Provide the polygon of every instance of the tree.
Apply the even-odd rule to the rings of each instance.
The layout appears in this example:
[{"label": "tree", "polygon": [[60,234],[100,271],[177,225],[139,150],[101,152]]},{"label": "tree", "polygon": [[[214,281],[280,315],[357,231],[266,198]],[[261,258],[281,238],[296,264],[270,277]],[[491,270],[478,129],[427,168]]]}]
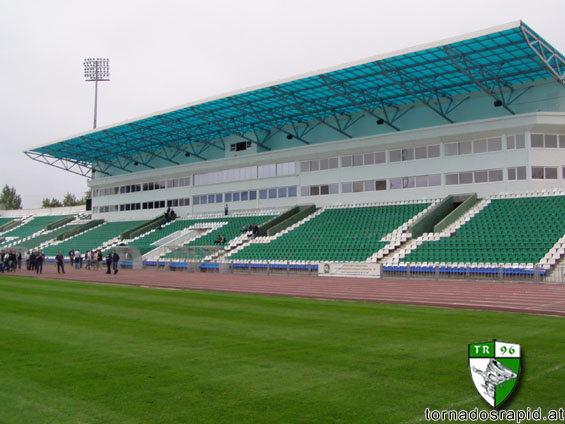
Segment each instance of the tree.
[{"label": "tree", "polygon": [[0,197],[0,206],[4,206],[3,207],[8,210],[13,209],[22,209],[22,203],[21,196],[17,195],[16,191],[14,187],[10,187],[6,184],[2,190]]},{"label": "tree", "polygon": [[64,198],[63,201],[63,206],[73,206],[84,205],[86,202],[86,196],[80,199],[77,199],[73,194],[69,193],[67,193]]},{"label": "tree", "polygon": [[63,205],[60,201],[54,198],[53,197],[50,201],[48,198],[44,198],[42,201],[42,208],[49,208],[62,207]]}]

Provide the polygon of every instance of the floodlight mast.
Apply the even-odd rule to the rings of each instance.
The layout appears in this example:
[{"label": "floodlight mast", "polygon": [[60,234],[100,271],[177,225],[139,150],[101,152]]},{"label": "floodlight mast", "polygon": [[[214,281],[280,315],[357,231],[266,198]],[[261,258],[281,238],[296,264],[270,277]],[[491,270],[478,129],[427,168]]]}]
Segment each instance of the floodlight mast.
[{"label": "floodlight mast", "polygon": [[94,119],[93,128],[96,129],[97,123],[97,103],[98,81],[110,81],[109,76],[110,76],[109,67],[109,58],[88,58],[84,60],[84,72],[85,80],[88,82],[95,81],[95,92],[94,115]]}]

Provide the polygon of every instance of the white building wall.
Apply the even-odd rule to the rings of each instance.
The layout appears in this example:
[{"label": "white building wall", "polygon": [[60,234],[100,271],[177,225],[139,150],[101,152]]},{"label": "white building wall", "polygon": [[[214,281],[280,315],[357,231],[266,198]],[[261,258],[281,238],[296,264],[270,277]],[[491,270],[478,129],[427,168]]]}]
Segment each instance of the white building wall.
[{"label": "white building wall", "polygon": [[[179,178],[215,171],[291,161],[295,163],[296,174],[290,175],[198,186],[194,185],[158,190],[93,197],[94,217],[110,220],[126,220],[150,218],[163,213],[165,208],[98,213],[99,208],[127,203],[141,203],[163,200],[191,198],[190,205],[173,207],[179,216],[194,213],[223,211],[225,202],[195,206],[193,199],[199,195],[253,190],[257,191],[257,200],[229,202],[229,210],[287,206],[298,204],[313,203],[319,206],[342,203],[438,198],[451,194],[475,192],[480,196],[502,192],[527,192],[564,187],[563,170],[565,163],[565,148],[530,148],[530,134],[535,133],[565,135],[565,112],[550,113],[546,112],[514,116],[499,117],[486,120],[441,126],[341,141],[330,142],[240,156],[98,179],[88,182],[93,190],[124,185]],[[373,151],[387,151],[387,163],[348,167],[340,167],[324,171],[300,172],[300,162],[309,159],[340,157]],[[502,150],[454,156],[445,156],[446,143],[489,138],[502,137]],[[445,174],[494,169],[502,169],[503,181],[453,185],[446,185]],[[389,163],[389,150],[424,146],[440,145],[441,157]],[[441,173],[441,186],[422,188],[390,189],[390,179]],[[350,193],[342,193],[342,183],[368,180],[387,180],[387,190]],[[259,190],[275,187],[297,187],[297,197],[259,199]],[[332,184],[339,184],[339,193],[330,195],[301,196],[301,187]],[[557,167],[557,179],[532,179],[531,166]],[[506,135],[524,134],[525,149],[507,150]],[[508,167],[526,167],[526,180],[508,181]]]}]

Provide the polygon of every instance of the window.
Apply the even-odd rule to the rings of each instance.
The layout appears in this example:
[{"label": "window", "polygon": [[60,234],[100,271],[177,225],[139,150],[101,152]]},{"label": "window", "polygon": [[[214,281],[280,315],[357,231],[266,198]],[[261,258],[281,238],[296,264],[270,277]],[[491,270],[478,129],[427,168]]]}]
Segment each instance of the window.
[{"label": "window", "polygon": [[398,150],[393,150],[389,152],[389,158],[390,162],[406,161],[415,159],[414,158],[414,148],[408,148],[404,149]]},{"label": "window", "polygon": [[[542,167],[533,167],[531,168],[532,172],[532,179],[544,179],[544,168]],[[533,140],[532,138],[532,142],[533,144]]]},{"label": "window", "polygon": [[282,187],[278,189],[278,196],[279,198],[283,198],[287,197],[287,189],[286,187]]},{"label": "window", "polygon": [[485,139],[481,139],[479,140],[474,140],[473,143],[473,149],[474,153],[482,153],[487,151],[487,140]]},{"label": "window", "polygon": [[302,186],[301,189],[301,195],[302,197],[309,196],[310,194],[310,190],[309,186]]},{"label": "window", "polygon": [[252,190],[250,191],[249,192],[249,200],[256,200],[257,198],[257,194],[256,190]]},{"label": "window", "polygon": [[208,197],[208,203],[211,204],[215,203],[215,195],[213,194],[209,194]]},{"label": "window", "polygon": [[367,165],[374,164],[375,162],[374,153],[372,152],[370,153],[365,153],[364,156],[364,164]]},{"label": "window", "polygon": [[545,147],[548,148],[557,148],[557,136],[555,135],[545,135]]},{"label": "window", "polygon": [[223,197],[221,193],[217,193],[219,194],[216,194],[216,203],[222,203],[222,197]]},{"label": "window", "polygon": [[488,172],[486,171],[475,171],[474,173],[474,177],[475,183],[483,183],[488,182]]},{"label": "window", "polygon": [[201,195],[200,198],[200,204],[203,205],[207,204],[207,199],[208,201],[207,195]]},{"label": "window", "polygon": [[329,159],[321,159],[319,162],[319,169],[322,170],[327,170],[329,167]]},{"label": "window", "polygon": [[559,147],[561,148],[565,148],[565,135],[560,135],[559,138]]},{"label": "window", "polygon": [[397,162],[401,161],[402,157],[402,155],[401,150],[393,150],[389,152],[389,161],[392,162]]},{"label": "window", "polygon": [[513,135],[507,136],[507,149],[511,150],[512,149],[521,149],[525,148],[525,138],[524,134],[520,134],[516,135]]},{"label": "window", "polygon": [[488,151],[490,152],[494,151],[498,151],[502,150],[502,140],[499,136],[498,138],[492,138],[488,139]]},{"label": "window", "polygon": [[433,174],[428,176],[428,185],[431,186],[440,186],[441,184],[441,174]]},{"label": "window", "polygon": [[232,193],[225,193],[225,201],[227,202],[231,202],[232,200]]},{"label": "window", "polygon": [[361,181],[359,182],[354,182],[353,185],[353,192],[363,192],[363,182]]},{"label": "window", "polygon": [[459,153],[459,155],[469,154],[472,153],[472,142],[470,141],[463,141],[458,143]]},{"label": "window", "polygon": [[261,178],[273,177],[276,176],[276,166],[275,164],[271,164],[269,165],[264,165],[258,166],[258,177]]},{"label": "window", "polygon": [[276,164],[276,174],[279,176],[290,175],[295,173],[295,163],[293,162],[286,162],[284,163],[280,163]]},{"label": "window", "polygon": [[301,172],[310,172],[310,161],[302,161],[301,160],[300,165]]},{"label": "window", "polygon": [[553,167],[546,167],[545,170],[545,179],[557,179],[557,168]]},{"label": "window", "polygon": [[526,167],[517,167],[513,168],[508,168],[508,180],[525,180],[526,178]]},{"label": "window", "polygon": [[310,162],[310,170],[313,171],[318,171],[319,169],[319,160],[313,160],[311,161]]},{"label": "window", "polygon": [[353,162],[352,156],[344,156],[341,158],[342,162],[342,167],[351,167]]},{"label": "window", "polygon": [[385,163],[386,161],[386,152],[382,151],[384,152],[375,152],[375,164]]},{"label": "window", "polygon": [[240,193],[238,192],[233,192],[232,195],[232,201],[235,202],[241,201],[240,200]]},{"label": "window", "polygon": [[353,155],[353,166],[362,166],[363,164],[363,155],[361,154],[357,154],[359,155]]},{"label": "window", "polygon": [[401,189],[402,187],[402,179],[400,178],[393,178],[391,179],[390,180],[390,188],[391,190],[396,189]]},{"label": "window", "polygon": [[447,143],[449,144],[445,144],[445,156],[453,156],[458,155],[458,143]]},{"label": "window", "polygon": [[342,193],[351,193],[353,190],[353,184],[351,183],[342,183]]},{"label": "window", "polygon": [[[247,201],[249,198],[249,193],[246,191],[244,191],[240,193],[240,197],[241,201]],[[218,202],[221,202],[221,198],[220,201]]]},{"label": "window", "polygon": [[338,194],[339,190],[339,186],[336,182],[336,184],[330,184],[329,187],[329,194]]},{"label": "window", "polygon": [[320,188],[320,194],[323,195],[328,195],[329,193],[329,186],[327,185],[321,185]]},{"label": "window", "polygon": [[428,158],[433,158],[440,157],[440,145],[432,145],[427,147],[428,153]]},{"label": "window", "polygon": [[272,188],[268,190],[269,194],[269,199],[273,199],[277,197],[277,190],[276,188]]},{"label": "window", "polygon": [[428,185],[428,177],[427,175],[425,176],[417,176],[415,179],[416,188],[417,187],[427,187]]},{"label": "window", "polygon": [[503,179],[503,173],[501,169],[499,170],[489,170],[488,173],[489,178],[489,182],[493,182],[502,181]]},{"label": "window", "polygon": [[292,187],[288,187],[288,197],[296,197],[297,195],[297,187],[295,186],[290,186]]},{"label": "window", "polygon": [[414,158],[414,149],[412,148],[408,148],[406,149],[402,149],[402,161],[413,160]]},{"label": "window", "polygon": [[543,134],[531,134],[531,147],[533,148],[537,148],[544,147],[544,139]]},{"label": "window", "polygon": [[329,159],[329,168],[332,169],[338,168],[338,158],[336,157]]},{"label": "window", "polygon": [[364,191],[375,191],[376,189],[376,183],[374,180],[364,181]]},{"label": "window", "polygon": [[466,184],[473,183],[473,173],[471,172],[463,172],[459,174],[459,184]]},{"label": "window", "polygon": [[459,184],[459,174],[446,174],[446,185],[454,185]]},{"label": "window", "polygon": [[413,177],[404,177],[402,180],[402,188],[406,189],[407,188],[414,188],[415,186],[415,178]]},{"label": "window", "polygon": [[243,151],[248,149],[251,148],[251,142],[249,141],[241,141],[243,142],[234,143],[230,145],[230,151]]},{"label": "window", "polygon": [[319,195],[320,189],[319,191],[319,186],[310,186],[310,195],[313,196]]},{"label": "window", "polygon": [[415,149],[415,158],[418,159],[424,159],[428,157],[427,147],[418,147],[416,148]]}]

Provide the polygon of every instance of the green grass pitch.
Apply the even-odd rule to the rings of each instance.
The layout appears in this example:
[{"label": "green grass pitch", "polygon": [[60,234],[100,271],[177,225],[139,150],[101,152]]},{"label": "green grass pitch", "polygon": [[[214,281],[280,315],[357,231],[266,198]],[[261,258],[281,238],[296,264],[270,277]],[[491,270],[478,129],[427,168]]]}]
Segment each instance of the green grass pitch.
[{"label": "green grass pitch", "polygon": [[0,276],[0,423],[123,423],[423,423],[425,409],[490,409],[473,387],[468,367],[467,344],[496,338],[522,344],[524,364],[518,390],[504,407],[515,409],[541,406],[544,410],[562,408],[565,379],[565,319],[558,317],[420,307],[190,291],[176,291]]}]

